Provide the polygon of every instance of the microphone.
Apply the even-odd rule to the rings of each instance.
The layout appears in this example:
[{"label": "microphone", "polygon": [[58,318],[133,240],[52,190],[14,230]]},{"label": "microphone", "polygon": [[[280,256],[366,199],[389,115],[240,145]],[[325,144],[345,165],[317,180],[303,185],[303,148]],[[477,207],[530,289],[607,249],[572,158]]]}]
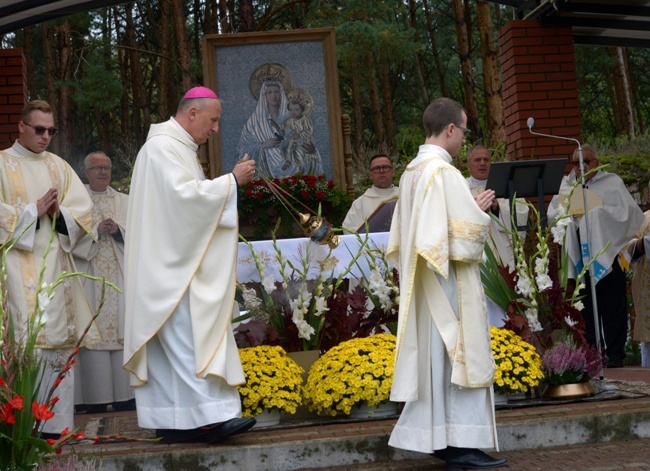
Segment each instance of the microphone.
[{"label": "microphone", "polygon": [[535,121],[533,117],[529,117],[527,120],[527,125],[529,129],[529,130],[532,134],[532,128],[534,127],[535,123]]},{"label": "microphone", "polygon": [[[584,177],[585,169],[583,157],[583,150],[579,141],[574,138],[553,135],[535,132],[531,129],[535,126],[535,120],[532,116],[527,119],[527,125],[530,133],[534,135],[551,138],[571,141],[576,143],[578,147],[579,164],[581,176],[581,184],[583,191],[583,206],[585,209],[584,215],[587,245],[590,259],[592,256],[591,234],[588,213],[588,206],[586,192],[584,191],[585,187],[585,181]],[[588,268],[590,275],[590,285],[592,297],[592,306],[594,321],[594,326],[596,341],[597,350],[602,353],[601,343],[600,320],[598,314],[598,306],[596,294],[595,281],[593,270],[593,264],[590,264]],[[603,379],[603,370],[601,366],[599,375],[602,383]]]}]

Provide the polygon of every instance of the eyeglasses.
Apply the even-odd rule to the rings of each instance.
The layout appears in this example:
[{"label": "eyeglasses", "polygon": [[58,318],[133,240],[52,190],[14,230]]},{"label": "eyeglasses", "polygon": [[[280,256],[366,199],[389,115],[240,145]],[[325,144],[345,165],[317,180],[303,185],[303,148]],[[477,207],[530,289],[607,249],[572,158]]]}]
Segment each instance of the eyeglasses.
[{"label": "eyeglasses", "polygon": [[395,167],[391,166],[386,165],[382,166],[377,166],[370,169],[370,172],[377,173],[384,173],[389,171],[393,169]]},{"label": "eyeglasses", "polygon": [[463,131],[465,137],[466,136],[470,136],[471,134],[471,130],[467,128],[458,125],[454,125],[458,128]]},{"label": "eyeglasses", "polygon": [[50,137],[52,137],[57,134],[58,130],[56,127],[48,128],[46,128],[42,126],[34,126],[30,124],[23,121],[24,124],[34,129],[35,134],[40,136],[41,135],[42,135],[47,131]]},{"label": "eyeglasses", "polygon": [[97,166],[95,167],[91,167],[87,170],[95,170],[99,172],[105,171],[103,172],[110,172],[112,168],[111,166]]}]

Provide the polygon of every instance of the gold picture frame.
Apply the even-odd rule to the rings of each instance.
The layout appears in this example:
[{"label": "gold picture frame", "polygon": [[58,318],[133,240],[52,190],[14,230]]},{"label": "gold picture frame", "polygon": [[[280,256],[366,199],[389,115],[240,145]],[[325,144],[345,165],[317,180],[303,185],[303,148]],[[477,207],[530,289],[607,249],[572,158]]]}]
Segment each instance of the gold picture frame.
[{"label": "gold picture frame", "polygon": [[[317,29],[211,35],[203,36],[203,60],[205,85],[216,91],[224,104],[219,133],[210,138],[207,151],[209,173],[212,178],[231,170],[244,151],[258,161],[258,168],[266,168],[273,178],[299,173],[315,173],[318,168],[341,187],[346,185],[338,74],[334,30],[330,28]],[[281,90],[282,105],[261,100],[260,90]],[[280,131],[273,136],[264,135],[263,128],[269,122]],[[297,102],[302,105],[296,119],[286,107]],[[296,128],[300,122],[311,124],[300,129],[312,130],[302,134],[302,140],[298,140]],[[271,106],[276,106],[282,115],[276,124],[274,118],[269,118]],[[276,147],[274,156],[268,152],[269,147]],[[321,167],[316,166],[316,156]]]}]

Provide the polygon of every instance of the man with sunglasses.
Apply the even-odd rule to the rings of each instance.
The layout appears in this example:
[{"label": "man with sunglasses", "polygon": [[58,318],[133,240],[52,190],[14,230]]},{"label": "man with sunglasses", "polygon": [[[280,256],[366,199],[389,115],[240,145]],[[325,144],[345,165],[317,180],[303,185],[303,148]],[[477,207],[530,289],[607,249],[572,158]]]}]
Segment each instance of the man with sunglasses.
[{"label": "man with sunglasses", "polygon": [[[41,266],[45,265],[44,282],[51,285],[62,272],[74,273],[76,269],[70,250],[92,229],[92,201],[75,171],[62,159],[46,150],[56,132],[52,108],[46,101],[36,100],[27,104],[22,111],[18,125],[19,137],[12,147],[0,153],[0,242],[17,241],[7,253],[7,281],[9,308],[19,335],[24,332],[29,316],[34,313],[40,283],[39,276]],[[40,387],[40,403],[49,390],[80,335],[93,317],[85,298],[80,277],[70,277],[54,290],[54,295],[45,309],[47,320],[43,326],[37,342],[41,357],[47,362],[47,369]],[[42,436],[52,438],[57,437],[66,427],[73,430],[74,367],[59,385],[55,393],[59,400],[53,408],[55,415],[42,426]],[[97,329],[93,326],[83,342],[94,342],[98,337]],[[56,235],[50,244],[53,228]]]},{"label": "man with sunglasses", "polygon": [[359,232],[365,231],[365,225],[366,221],[373,218],[385,204],[392,202],[385,231],[388,231],[395,201],[399,194],[399,188],[393,185],[393,181],[395,174],[395,170],[391,160],[386,154],[377,154],[370,159],[370,178],[373,184],[366,192],[354,201],[343,222],[342,226],[347,229]]},{"label": "man with sunglasses", "polygon": [[400,193],[392,223],[387,250],[389,261],[400,268],[400,300],[395,364],[391,400],[406,403],[389,439],[389,446],[424,453],[432,453],[446,461],[447,469],[485,469],[503,466],[508,460],[493,458],[480,450],[498,448],[492,388],[494,368],[484,297],[479,268],[491,218],[484,212],[494,201],[494,192],[487,191],[475,200],[462,174],[452,165],[466,137],[467,115],[462,106],[451,99],[441,98],[431,103],[424,112],[423,122],[427,137],[418,154],[407,166],[400,180]]}]

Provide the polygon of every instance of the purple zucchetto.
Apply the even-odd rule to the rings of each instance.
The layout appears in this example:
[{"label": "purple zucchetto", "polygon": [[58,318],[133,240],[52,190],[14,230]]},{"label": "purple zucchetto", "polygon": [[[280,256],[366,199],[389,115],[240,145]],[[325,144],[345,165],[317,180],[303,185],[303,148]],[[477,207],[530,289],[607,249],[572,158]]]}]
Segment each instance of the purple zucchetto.
[{"label": "purple zucchetto", "polygon": [[187,91],[183,98],[184,100],[189,99],[198,99],[202,98],[219,99],[216,93],[210,89],[206,87],[202,86],[194,87]]}]

